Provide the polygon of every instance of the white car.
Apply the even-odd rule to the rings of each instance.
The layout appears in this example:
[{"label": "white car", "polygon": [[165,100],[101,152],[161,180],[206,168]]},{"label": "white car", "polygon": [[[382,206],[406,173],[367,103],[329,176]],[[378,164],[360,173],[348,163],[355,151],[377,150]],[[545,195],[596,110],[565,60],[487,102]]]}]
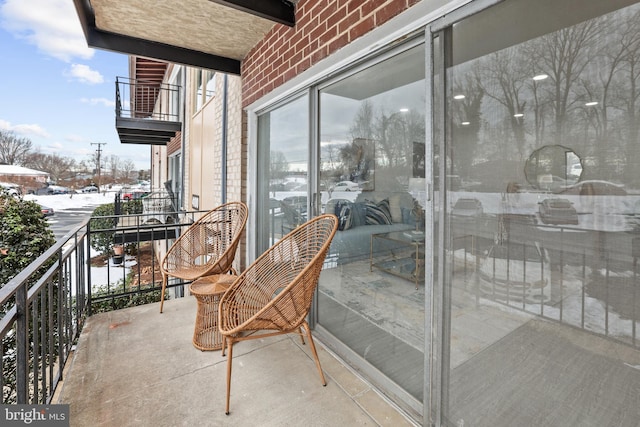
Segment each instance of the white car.
[{"label": "white car", "polygon": [[4,191],[5,192],[11,196],[16,197],[16,198],[21,196],[21,194],[19,186],[15,184],[7,183],[0,183],[0,192]]},{"label": "white car", "polygon": [[333,186],[332,191],[356,191],[360,190],[360,188],[359,184],[351,181],[340,181]]}]

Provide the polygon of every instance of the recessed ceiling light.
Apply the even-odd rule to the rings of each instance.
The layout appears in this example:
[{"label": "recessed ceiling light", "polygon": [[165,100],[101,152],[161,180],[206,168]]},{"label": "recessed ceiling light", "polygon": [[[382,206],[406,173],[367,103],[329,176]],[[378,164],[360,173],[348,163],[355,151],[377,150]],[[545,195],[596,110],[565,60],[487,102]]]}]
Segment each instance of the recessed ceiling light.
[{"label": "recessed ceiling light", "polygon": [[460,100],[465,98],[465,95],[461,94],[457,94],[459,95],[455,95],[453,98],[457,100]]},{"label": "recessed ceiling light", "polygon": [[533,80],[538,81],[546,79],[549,77],[547,74],[540,74],[533,77]]},{"label": "recessed ceiling light", "polygon": [[522,113],[518,113],[514,114],[514,117],[519,118],[519,117],[523,117],[525,115]]},{"label": "recessed ceiling light", "polygon": [[598,102],[596,101],[593,101],[585,103],[585,106],[593,106],[598,105]]},{"label": "recessed ceiling light", "polygon": [[470,124],[470,122],[466,121],[464,122],[462,122],[461,125],[465,126]]},{"label": "recessed ceiling light", "polygon": [[403,113],[405,113],[409,111],[409,108],[400,108],[399,111]]}]

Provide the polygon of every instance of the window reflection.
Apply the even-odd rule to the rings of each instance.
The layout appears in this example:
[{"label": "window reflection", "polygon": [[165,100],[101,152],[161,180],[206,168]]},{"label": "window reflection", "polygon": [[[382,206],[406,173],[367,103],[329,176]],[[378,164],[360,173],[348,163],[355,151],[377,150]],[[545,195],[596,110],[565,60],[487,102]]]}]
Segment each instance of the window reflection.
[{"label": "window reflection", "polygon": [[318,321],[322,326],[359,356],[365,372],[381,373],[391,379],[402,392],[418,402],[422,401],[424,369],[424,268],[425,248],[424,209],[426,201],[425,158],[425,114],[424,45],[419,45],[335,83],[320,91],[320,186],[323,212],[336,214],[340,220],[339,229],[333,240],[327,260],[329,267],[323,271],[319,287]]},{"label": "window reflection", "polygon": [[[637,124],[639,91],[637,62],[640,58],[640,4],[617,10],[614,2],[582,1],[580,12],[560,14],[571,2],[538,2],[508,1],[457,24],[453,27],[452,62],[447,71],[446,104],[448,108],[447,174],[461,179],[458,190],[447,185],[446,219],[449,232],[445,247],[451,326],[447,333],[451,347],[445,350],[449,363],[446,417],[452,424],[482,426],[515,425],[619,425],[633,425],[640,417],[638,406],[626,404],[640,386],[640,371],[618,367],[639,364],[640,295],[638,277],[640,198],[640,128]],[[595,410],[590,402],[602,402]]]}]

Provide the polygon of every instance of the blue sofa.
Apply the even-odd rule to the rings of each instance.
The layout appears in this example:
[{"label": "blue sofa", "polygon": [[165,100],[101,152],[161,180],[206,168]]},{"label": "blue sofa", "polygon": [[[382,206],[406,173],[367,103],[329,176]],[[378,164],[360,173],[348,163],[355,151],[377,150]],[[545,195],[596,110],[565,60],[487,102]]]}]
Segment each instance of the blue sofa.
[{"label": "blue sofa", "polygon": [[[332,242],[329,254],[330,257],[337,258],[338,264],[343,264],[363,259],[369,259],[371,252],[371,235],[394,231],[403,231],[415,229],[414,200],[410,193],[404,192],[361,192],[354,201],[343,199],[330,199],[325,206],[325,213],[334,213],[340,220],[339,228]],[[393,248],[393,244],[389,242],[374,247],[374,257]]]}]

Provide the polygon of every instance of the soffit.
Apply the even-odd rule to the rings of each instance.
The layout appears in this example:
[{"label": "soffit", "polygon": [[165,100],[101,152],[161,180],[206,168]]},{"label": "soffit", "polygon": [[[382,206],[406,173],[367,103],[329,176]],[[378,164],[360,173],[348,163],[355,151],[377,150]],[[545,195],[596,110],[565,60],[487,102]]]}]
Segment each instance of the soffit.
[{"label": "soffit", "polygon": [[104,31],[157,42],[238,60],[242,60],[250,49],[273,27],[274,22],[206,0],[183,0],[175,2],[169,2],[162,0],[146,0],[135,2],[128,0],[91,0],[95,15],[97,28]]},{"label": "soffit", "polygon": [[89,46],[123,53],[236,74],[240,74],[240,63],[254,46],[263,39],[276,23],[293,26],[295,22],[294,11],[297,1],[277,0],[184,0],[176,1],[154,0],[73,0]]}]

